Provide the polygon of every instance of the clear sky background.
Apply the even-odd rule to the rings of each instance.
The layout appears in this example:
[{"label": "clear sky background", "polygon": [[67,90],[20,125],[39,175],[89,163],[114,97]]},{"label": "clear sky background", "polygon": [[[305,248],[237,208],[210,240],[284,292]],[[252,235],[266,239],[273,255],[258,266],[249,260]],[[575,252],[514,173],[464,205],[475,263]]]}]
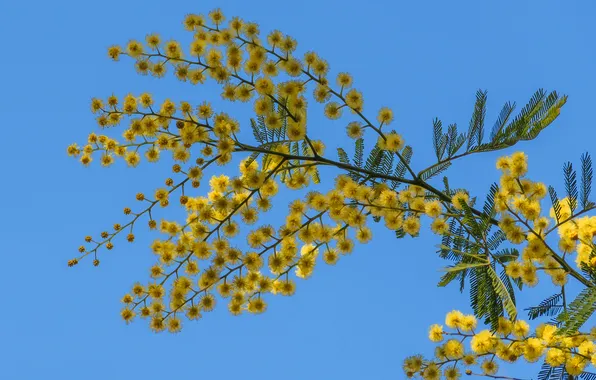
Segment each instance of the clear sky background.
[{"label": "clear sky background", "polygon": [[[446,312],[457,307],[468,313],[467,293],[460,295],[455,288],[436,289],[441,267],[449,264],[435,257],[436,237],[424,232],[420,238],[397,240],[379,225],[375,240],[331,268],[321,263],[311,279],[299,283],[295,297],[270,299],[269,309],[263,316],[229,316],[224,304],[198,322],[187,323],[181,335],[153,334],[141,319],[128,327],[120,320],[120,298],[136,280],[146,280],[148,268],[154,259],[147,246],[157,235],[138,228],[136,244],[117,241],[114,251],[102,255],[99,269],[86,259],[76,269],[65,266],[87,234],[96,235],[116,222],[127,221],[121,211],[124,206],[135,207],[134,196],[137,191],[152,192],[169,174],[169,164],[143,165],[134,171],[120,164],[106,170],[96,166],[86,169],[65,154],[66,145],[85,141],[88,132],[97,129],[88,105],[91,98],[147,91],[196,104],[208,99],[246,124],[251,115],[245,109],[221,102],[215,86],[195,87],[174,80],[137,76],[130,60],[114,64],[106,57],[107,46],[158,31],[164,38],[186,36],[181,23],[185,13],[206,13],[213,8],[259,23],[264,34],[276,28],[298,39],[300,53],[313,49],[330,62],[332,75],[346,70],[355,76],[355,87],[364,92],[366,114],[374,114],[380,106],[392,106],[396,115],[395,126],[414,148],[414,167],[432,163],[431,121],[435,117],[467,127],[477,88],[489,90],[487,122],[490,127],[504,102],[516,101],[521,107],[539,87],[570,95],[561,117],[535,141],[518,146],[529,154],[532,177],[562,187],[561,165],[568,159],[578,163],[581,152],[594,152],[595,127],[593,121],[596,51],[595,5],[592,1],[516,0],[486,1],[278,1],[260,0],[210,1],[15,1],[0,1],[0,34],[3,42],[0,64],[1,181],[0,230],[3,273],[0,277],[0,379],[162,379],[166,378],[325,379],[402,379],[401,360],[412,353],[433,353],[427,338],[428,325],[442,322]],[[483,199],[490,184],[498,179],[493,153],[465,160],[450,168],[451,184],[468,188]],[[352,146],[342,130],[347,120],[328,122],[316,105],[311,112],[310,130],[338,145]],[[550,290],[530,290],[519,302],[522,307],[539,302]],[[272,216],[278,225],[290,195],[282,195]],[[524,366],[512,373],[533,378],[537,366]]]}]

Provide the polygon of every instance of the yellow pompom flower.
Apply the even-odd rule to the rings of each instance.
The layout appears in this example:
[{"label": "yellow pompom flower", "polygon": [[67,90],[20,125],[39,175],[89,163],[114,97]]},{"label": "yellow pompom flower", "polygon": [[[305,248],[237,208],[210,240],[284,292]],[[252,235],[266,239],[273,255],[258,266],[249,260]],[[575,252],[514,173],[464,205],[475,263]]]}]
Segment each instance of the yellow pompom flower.
[{"label": "yellow pompom flower", "polygon": [[420,219],[414,216],[411,216],[404,219],[402,226],[404,232],[412,236],[417,236],[419,232],[420,228]]},{"label": "yellow pompom flower", "polygon": [[498,369],[498,365],[495,361],[488,359],[482,363],[481,367],[483,371],[484,374],[489,375],[493,375],[497,373]]},{"label": "yellow pompom flower", "polygon": [[121,312],[121,316],[126,323],[129,324],[133,320],[136,315],[134,311],[128,308],[124,308]]},{"label": "yellow pompom flower", "polygon": [[459,369],[457,367],[453,366],[453,367],[446,367],[443,373],[446,380],[457,380],[461,378],[461,374]]},{"label": "yellow pompom flower", "polygon": [[443,326],[436,324],[435,324],[430,327],[429,332],[429,339],[433,342],[439,342],[443,340],[443,334],[444,334],[443,330]]},{"label": "yellow pompom flower", "polygon": [[122,52],[121,47],[116,45],[115,45],[108,47],[108,56],[114,60],[115,61],[117,61],[118,60],[120,55]]},{"label": "yellow pompom flower", "polygon": [[463,210],[463,206],[461,204],[462,202],[469,205],[469,195],[463,191],[459,191],[452,196],[452,201],[453,207],[457,210]]},{"label": "yellow pompom flower", "polygon": [[443,210],[442,203],[438,200],[435,200],[425,203],[425,212],[428,216],[432,218],[436,218],[440,216]]},{"label": "yellow pompom flower", "polygon": [[483,330],[473,336],[470,342],[470,346],[473,352],[479,354],[483,354],[487,353],[492,352],[495,347],[497,339],[493,335],[489,330]]},{"label": "yellow pompom flower", "polygon": [[545,347],[541,340],[537,338],[530,338],[526,340],[524,347],[524,358],[529,362],[534,362],[541,358],[545,350]]},{"label": "yellow pompom flower", "polygon": [[473,316],[475,315],[465,315],[462,320],[459,326],[459,329],[464,332],[472,331],[476,328],[477,324],[477,319]]},{"label": "yellow pompom flower", "polygon": [[450,359],[458,359],[462,357],[464,353],[464,348],[463,344],[459,341],[454,339],[451,339],[446,342],[443,347],[444,352],[446,357]]},{"label": "yellow pompom flower", "polygon": [[579,376],[584,370],[588,362],[586,359],[581,356],[577,355],[575,355],[568,359],[565,365],[565,369],[569,375],[575,376]]},{"label": "yellow pompom flower", "polygon": [[385,138],[379,136],[378,142],[379,148],[393,152],[396,152],[402,149],[404,145],[404,141],[402,137],[398,134],[393,131],[390,133],[385,135]]},{"label": "yellow pompom flower", "polygon": [[445,219],[441,218],[436,218],[431,224],[431,230],[436,234],[442,235],[449,231],[449,226]]},{"label": "yellow pompom flower", "polygon": [[132,57],[136,58],[143,54],[143,46],[140,42],[135,40],[132,40],[128,42],[127,47],[127,54]]},{"label": "yellow pompom flower", "polygon": [[515,177],[519,177],[524,176],[527,172],[528,165],[527,164],[527,155],[523,152],[517,152],[510,156],[510,169],[511,175]]},{"label": "yellow pompom flower", "polygon": [[126,161],[128,166],[135,167],[139,164],[140,160],[140,156],[138,152],[134,151],[135,152],[128,152],[125,157],[125,161]]},{"label": "yellow pompom flower", "polygon": [[566,359],[566,355],[565,352],[558,348],[552,348],[547,351],[545,358],[546,363],[553,367],[556,367],[561,365],[565,363]]},{"label": "yellow pompom flower", "polygon": [[377,119],[381,124],[386,125],[390,124],[393,120],[393,112],[390,108],[384,107],[379,110],[377,117]]},{"label": "yellow pompom flower", "polygon": [[497,169],[504,171],[504,172],[509,170],[511,166],[510,160],[509,157],[501,157],[497,159],[496,166]]},{"label": "yellow pompom flower", "polygon": [[578,353],[587,357],[590,357],[596,354],[596,345],[591,341],[583,341],[578,347]]},{"label": "yellow pompom flower", "polygon": [[528,336],[530,329],[528,323],[522,320],[516,320],[513,324],[512,332],[515,337],[522,338]]},{"label": "yellow pompom flower", "polygon": [[356,239],[361,243],[368,243],[372,238],[372,231],[367,227],[361,226],[356,233]]},{"label": "yellow pompom flower", "polygon": [[343,72],[342,72],[337,75],[337,77],[336,81],[338,85],[342,87],[347,88],[351,86],[353,81],[352,77],[349,73]]},{"label": "yellow pompom flower", "polygon": [[451,328],[459,328],[464,318],[464,314],[458,310],[454,310],[446,314],[445,325]]},{"label": "yellow pompom flower", "polygon": [[356,89],[352,89],[346,93],[345,98],[345,103],[351,108],[357,111],[362,111],[363,104],[363,100],[362,93]]},{"label": "yellow pompom flower", "polygon": [[422,373],[422,378],[425,380],[439,380],[441,375],[440,371],[438,367],[435,363],[429,363]]},{"label": "yellow pompom flower", "polygon": [[342,112],[341,111],[341,107],[338,103],[334,102],[329,102],[325,107],[325,116],[326,116],[330,119],[337,119],[341,116]]}]

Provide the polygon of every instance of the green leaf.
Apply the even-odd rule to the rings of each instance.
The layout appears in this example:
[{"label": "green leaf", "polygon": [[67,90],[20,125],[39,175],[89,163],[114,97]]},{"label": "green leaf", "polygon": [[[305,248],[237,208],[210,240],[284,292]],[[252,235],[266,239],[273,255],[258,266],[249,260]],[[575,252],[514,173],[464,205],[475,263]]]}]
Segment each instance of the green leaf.
[{"label": "green leaf", "polygon": [[510,291],[496,273],[492,267],[489,267],[487,271],[489,277],[491,281],[494,292],[498,295],[501,300],[503,304],[503,308],[507,311],[508,315],[511,320],[515,320],[517,316],[517,312],[514,297],[513,299],[513,294],[510,294]]},{"label": "green leaf", "polygon": [[555,190],[552,186],[548,187],[549,196],[550,196],[557,223],[561,223],[561,206],[559,202],[557,194]]},{"label": "green leaf", "polygon": [[377,144],[370,153],[366,161],[365,167],[365,170],[371,171],[375,172],[383,157],[385,151],[381,149]]},{"label": "green leaf", "polygon": [[459,263],[455,265],[443,268],[444,271],[449,272],[457,272],[468,269],[487,266],[491,263],[487,262],[477,262],[475,263]]},{"label": "green leaf", "polygon": [[512,285],[510,277],[507,274],[505,269],[502,269],[501,273],[500,274],[500,278],[502,282],[505,286],[509,294],[514,305],[516,305],[515,292]]},{"label": "green leaf", "polygon": [[356,140],[355,145],[355,150],[354,163],[356,167],[362,168],[364,162],[363,160],[364,146],[364,142],[362,138],[360,138]]},{"label": "green leaf", "polygon": [[566,372],[564,366],[551,367],[550,365],[545,362],[542,366],[537,378],[537,380],[569,380]]},{"label": "green leaf", "polygon": [[563,305],[558,303],[562,298],[562,293],[557,293],[545,299],[536,306],[525,309],[528,313],[528,319],[533,320],[542,316],[554,316],[559,314],[563,309]]},{"label": "green leaf", "polygon": [[433,121],[433,145],[437,159],[440,163],[445,152],[447,145],[447,136],[443,134],[442,126],[442,122],[436,117]]},{"label": "green leaf", "polygon": [[441,278],[438,284],[436,285],[439,287],[444,287],[460,276],[465,276],[467,273],[466,269],[465,271],[459,272],[454,271],[445,273]]},{"label": "green leaf", "polygon": [[257,123],[254,119],[250,119],[251,126],[253,134],[253,135],[257,141],[261,144],[265,144],[267,141],[266,136],[263,136],[262,132]]},{"label": "green leaf", "polygon": [[317,167],[312,168],[312,171],[309,172],[314,184],[320,184],[320,178],[319,171]]},{"label": "green leaf", "polygon": [[451,166],[452,162],[450,161],[446,161],[441,163],[433,165],[426,169],[420,172],[418,175],[421,179],[425,181],[435,176],[440,174],[446,170]]},{"label": "green leaf", "polygon": [[530,140],[536,137],[540,132],[554,121],[558,116],[562,107],[566,102],[567,96],[559,97],[556,92],[552,92],[542,104],[541,108],[533,117],[530,125],[526,132],[520,137],[520,140]]},{"label": "green leaf", "polygon": [[546,94],[542,88],[535,92],[535,93],[530,100],[522,110],[506,128],[502,132],[503,138],[508,139],[522,136],[528,129],[532,118],[537,114],[541,107]]},{"label": "green leaf", "polygon": [[401,228],[400,228],[395,231],[396,238],[400,239],[405,237],[406,235],[405,231]]},{"label": "green leaf", "polygon": [[581,173],[581,189],[580,196],[581,202],[583,209],[590,208],[590,203],[589,198],[591,191],[591,187],[593,179],[592,161],[590,155],[586,151],[581,157],[581,167],[582,165]]},{"label": "green leaf", "polygon": [[464,200],[460,199],[459,204],[463,208],[464,214],[463,223],[469,227],[474,236],[481,239],[484,235],[485,229],[483,225],[479,224],[475,216],[470,207]]},{"label": "green leaf", "polygon": [[393,169],[393,162],[395,155],[385,151],[384,150],[383,154],[378,171],[378,172],[388,176],[390,175]]},{"label": "green leaf", "polygon": [[[407,169],[406,165],[409,165],[412,157],[413,151],[410,146],[406,146],[402,149],[401,154],[403,161],[401,159],[397,164],[394,171],[394,176],[399,178],[403,178],[405,174]],[[390,185],[391,189],[395,190],[401,183],[397,181],[392,181]]]},{"label": "green leaf", "polygon": [[519,252],[517,249],[513,248],[506,248],[494,253],[492,255],[496,261],[502,264],[508,263],[508,262],[516,260],[519,258]]},{"label": "green leaf", "polygon": [[467,136],[468,141],[467,146],[467,151],[474,150],[474,148],[482,144],[482,142],[484,131],[484,123],[486,112],[486,108],[487,92],[485,91],[478,90],[476,94],[476,100],[472,117],[470,122],[468,131]]},{"label": "green leaf", "polygon": [[491,141],[494,141],[496,136],[500,133],[507,123],[515,108],[516,104],[514,103],[507,102],[503,107],[499,115],[499,116],[494,125],[491,132]]},{"label": "green leaf", "polygon": [[339,148],[337,148],[338,155],[340,162],[344,163],[345,164],[350,164],[350,161],[347,154],[344,149],[343,150],[340,146]]},{"label": "green leaf", "polygon": [[493,183],[490,188],[483,209],[483,213],[479,227],[483,235],[490,230],[492,226],[491,221],[496,213],[495,208],[495,197],[498,192],[499,188],[497,184]]},{"label": "green leaf", "polygon": [[500,245],[502,243],[506,240],[506,236],[501,229],[497,229],[491,236],[487,237],[487,248],[492,251],[493,250],[497,249]]},{"label": "green leaf", "polygon": [[573,167],[571,162],[565,163],[563,168],[564,176],[564,181],[567,195],[570,208],[572,213],[574,212],[577,207],[578,190],[577,186],[576,173]]},{"label": "green leaf", "polygon": [[297,142],[295,142],[290,144],[290,151],[292,155],[296,156],[300,155],[299,149],[300,149],[299,143]]},{"label": "green leaf", "polygon": [[257,158],[260,154],[260,152],[253,152],[247,159],[245,163],[244,164],[247,169]]},{"label": "green leaf", "polygon": [[448,195],[449,196],[451,196],[451,193],[448,181],[448,177],[444,176],[443,178],[443,182],[445,187],[445,189],[444,193]]},{"label": "green leaf", "polygon": [[451,124],[448,126],[447,139],[447,149],[448,157],[450,158],[455,155],[459,149],[463,146],[466,141],[467,137],[466,133],[457,134],[457,124]]},{"label": "green leaf", "polygon": [[562,323],[562,327],[558,330],[562,334],[571,334],[577,332],[596,310],[596,287],[588,287],[581,291],[574,301],[569,304],[566,312],[560,313],[556,320]]}]

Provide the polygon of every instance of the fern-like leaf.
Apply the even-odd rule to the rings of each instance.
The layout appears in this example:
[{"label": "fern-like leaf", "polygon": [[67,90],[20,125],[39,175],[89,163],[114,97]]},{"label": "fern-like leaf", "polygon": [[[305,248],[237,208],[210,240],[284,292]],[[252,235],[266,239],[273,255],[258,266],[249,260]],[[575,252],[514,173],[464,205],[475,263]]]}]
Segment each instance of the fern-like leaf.
[{"label": "fern-like leaf", "polygon": [[[401,154],[403,161],[401,159],[397,164],[394,171],[394,176],[399,178],[403,178],[406,172],[407,168],[411,160],[413,154],[413,150],[410,146],[406,146],[402,149]],[[397,181],[391,181],[391,188],[394,190],[401,184]]]},{"label": "fern-like leaf", "polygon": [[450,161],[446,161],[441,163],[433,165],[419,173],[418,175],[421,179],[425,181],[433,177],[442,173],[448,169],[451,166],[452,162]]},{"label": "fern-like leaf", "polygon": [[517,311],[515,303],[514,295],[510,291],[506,285],[502,280],[496,273],[492,267],[489,267],[487,271],[489,277],[494,291],[500,298],[503,304],[503,308],[507,311],[508,315],[511,320],[515,320],[517,316]]},{"label": "fern-like leaf", "polygon": [[355,145],[354,165],[358,167],[361,169],[364,163],[363,159],[364,149],[364,139],[360,138],[356,140]]},{"label": "fern-like leaf", "polygon": [[583,290],[568,306],[567,310],[559,315],[557,321],[562,322],[561,333],[570,334],[577,332],[596,310],[596,287],[588,287]]},{"label": "fern-like leaf", "polygon": [[581,181],[580,198],[583,209],[590,208],[590,203],[589,198],[591,191],[591,187],[593,179],[592,161],[590,155],[586,151],[581,157]]},{"label": "fern-like leaf", "polygon": [[572,214],[577,207],[578,199],[578,190],[577,186],[576,173],[573,167],[571,162],[567,162],[563,167],[565,188],[567,193],[568,201]]},{"label": "fern-like leaf", "polygon": [[561,206],[559,202],[557,194],[555,190],[552,186],[548,187],[549,196],[550,196],[553,207],[553,208],[557,222],[558,224],[561,220]]},{"label": "fern-like leaf", "polygon": [[338,149],[337,147],[338,157],[341,163],[348,164],[349,166],[350,162],[350,161],[347,154],[344,149],[343,150],[340,146]]},{"label": "fern-like leaf", "polygon": [[467,146],[467,151],[473,150],[482,143],[484,131],[484,123],[486,112],[486,108],[487,92],[485,91],[478,90],[476,94],[476,100],[472,117],[469,126],[467,137],[468,141]]},{"label": "fern-like leaf", "polygon": [[545,299],[536,306],[525,309],[528,313],[528,319],[533,320],[542,316],[555,316],[559,314],[563,309],[563,305],[560,305],[559,302],[562,298],[562,293],[557,293]]},{"label": "fern-like leaf", "polygon": [[507,123],[513,112],[517,104],[513,103],[507,102],[503,107],[499,115],[499,116],[494,125],[491,132],[491,141],[494,141],[496,136],[500,133]]},{"label": "fern-like leaf", "polygon": [[433,145],[437,159],[440,163],[445,152],[447,145],[447,136],[443,135],[442,124],[441,120],[436,117],[433,121]]},{"label": "fern-like leaf", "polygon": [[253,133],[253,135],[257,141],[261,144],[265,144],[267,141],[266,142],[266,137],[262,135],[258,125],[256,121],[254,119],[250,119],[251,128]]}]

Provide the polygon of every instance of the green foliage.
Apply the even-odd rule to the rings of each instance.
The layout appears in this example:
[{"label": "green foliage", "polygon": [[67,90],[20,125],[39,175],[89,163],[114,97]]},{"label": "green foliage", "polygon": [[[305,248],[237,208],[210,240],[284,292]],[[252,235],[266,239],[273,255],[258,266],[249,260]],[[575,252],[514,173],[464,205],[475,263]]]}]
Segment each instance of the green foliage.
[{"label": "green foliage", "polygon": [[[584,153],[581,157],[581,169],[580,182],[578,187],[577,173],[573,168],[572,162],[568,162],[564,164],[563,168],[564,184],[568,201],[567,205],[570,207],[572,215],[590,210],[596,207],[595,203],[589,200],[593,178],[592,160],[588,153]],[[556,219],[558,224],[563,222],[561,215],[562,206],[558,197],[557,193],[553,187],[549,186],[548,191],[554,211]],[[581,210],[576,212],[577,207],[581,205]]]},{"label": "green foliage", "polygon": [[363,138],[360,138],[356,140],[355,144],[354,165],[358,167],[358,168],[362,168],[363,164],[364,146],[364,142]]},{"label": "green foliage", "polygon": [[577,176],[571,162],[567,162],[563,167],[564,177],[565,186],[569,204],[572,214],[577,207],[578,200]]},{"label": "green foliage", "polygon": [[[399,160],[395,168],[393,175],[397,178],[403,178],[406,172],[408,164],[410,164],[413,153],[413,149],[409,146],[405,146],[401,152],[401,156],[404,160]],[[390,187],[394,190],[400,185],[400,182],[394,179],[391,183]]]},{"label": "green foliage", "polygon": [[420,172],[418,175],[419,178],[425,181],[435,176],[440,174],[445,171],[451,166],[452,162],[450,161],[446,161],[430,167]]},{"label": "green foliage", "polygon": [[592,286],[593,287],[588,287],[582,290],[578,296],[568,305],[567,310],[563,312],[557,317],[557,321],[561,323],[561,328],[557,331],[561,334],[571,334],[577,332],[596,310],[596,287]]},{"label": "green foliage", "polygon": [[[515,103],[506,102],[492,128],[489,141],[484,143],[487,92],[478,90],[476,94],[476,101],[467,132],[458,132],[457,124],[450,124],[444,133],[442,123],[437,117],[433,121],[433,131],[432,140],[437,163],[419,172],[420,177],[425,173],[439,167],[438,172],[442,172],[449,167],[445,164],[457,158],[474,153],[487,152],[504,149],[524,140],[531,140],[537,137],[541,131],[553,122],[559,114],[560,110],[566,101],[567,96],[559,96],[555,91],[548,94],[542,89],[536,92],[520,113],[511,120],[512,115],[516,107]],[[459,151],[465,146],[464,152]]]},{"label": "green foliage", "polygon": [[582,207],[585,209],[593,207],[593,202],[589,201],[589,197],[591,192],[591,185],[593,180],[593,176],[592,163],[591,157],[586,151],[581,157],[581,183],[580,198]]},{"label": "green foliage", "polygon": [[549,186],[548,189],[549,194],[552,204],[555,216],[557,223],[560,223],[562,219],[561,216],[561,207],[557,194],[555,190],[552,186]]},{"label": "green foliage", "polygon": [[536,306],[525,309],[528,313],[528,319],[533,320],[542,316],[555,316],[559,314],[563,309],[563,305],[559,303],[562,299],[563,296],[562,293],[557,293],[545,299]]},{"label": "green foliage", "polygon": [[467,146],[466,150],[469,151],[474,148],[481,144],[483,139],[484,133],[484,122],[486,114],[486,107],[487,93],[485,90],[484,92],[479,90],[476,94],[476,100],[474,108],[467,135]]},{"label": "green foliage", "polygon": [[[519,280],[512,281],[507,275],[504,269],[504,264],[519,257],[519,252],[515,249],[505,249],[497,251],[499,245],[507,239],[501,230],[490,232],[493,225],[491,221],[495,214],[495,196],[498,191],[498,186],[494,183],[489,190],[481,215],[476,215],[467,203],[461,202],[463,210],[461,219],[451,219],[449,226],[449,233],[443,237],[439,252],[440,256],[454,261],[454,264],[445,268],[446,273],[440,279],[438,286],[446,286],[455,280],[459,280],[460,286],[462,292],[467,278],[470,285],[470,301],[476,317],[481,318],[494,329],[496,329],[499,317],[507,314],[509,318],[515,319],[517,314],[514,285],[521,289],[521,284]],[[501,270],[497,273],[497,266],[502,266]],[[445,184],[448,192],[448,183]]]},{"label": "green foliage", "polygon": [[[540,371],[538,375],[537,380],[572,380],[573,376],[569,375],[566,371],[564,366],[552,367],[546,363],[543,363]],[[596,380],[596,374],[588,372],[582,372],[577,378],[584,380]]]},{"label": "green foliage", "polygon": [[543,363],[537,379],[540,380],[568,380],[569,376],[565,370],[564,366],[552,367],[546,363]]},{"label": "green foliage", "polygon": [[[403,178],[410,163],[413,152],[411,146],[405,146],[401,151],[401,159],[396,160],[396,154],[382,149],[376,144],[368,154],[365,160],[364,155],[365,150],[363,138],[355,140],[353,157],[351,161],[346,151],[342,148],[337,148],[338,158],[341,163],[363,170],[369,173],[368,175],[363,174],[362,171],[348,170],[348,174],[352,179],[361,183],[371,182],[374,183],[383,183],[390,182],[390,187],[394,190],[402,183],[396,178]],[[427,176],[437,175],[441,171],[435,171],[432,173],[428,173]]]},{"label": "green foliage", "polygon": [[[277,112],[282,121],[282,126],[278,129],[271,129],[266,126],[264,117],[260,115],[255,119],[251,118],[250,122],[252,133],[256,141],[260,144],[258,148],[263,148],[268,150],[273,148],[279,144],[292,144],[288,140],[284,140],[285,138],[287,126],[287,120],[288,116],[284,109],[280,107],[272,109]],[[245,163],[247,167],[258,158],[262,154],[259,152],[253,152],[249,157]],[[267,164],[268,157],[267,153],[263,159],[263,164]]]}]

